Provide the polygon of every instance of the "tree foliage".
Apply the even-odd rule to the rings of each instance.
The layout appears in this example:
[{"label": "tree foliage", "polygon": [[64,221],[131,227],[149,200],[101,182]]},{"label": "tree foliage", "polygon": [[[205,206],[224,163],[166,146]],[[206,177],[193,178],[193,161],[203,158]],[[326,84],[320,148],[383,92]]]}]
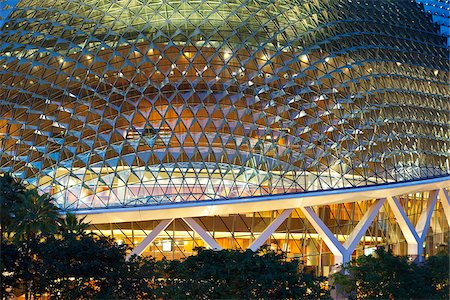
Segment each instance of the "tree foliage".
[{"label": "tree foliage", "polygon": [[110,238],[81,235],[69,235],[58,237],[49,236],[44,240],[34,239],[28,247],[31,252],[23,252],[24,247],[5,242],[1,247],[8,250],[2,253],[2,273],[11,275],[2,278],[3,294],[12,288],[27,287],[30,295],[37,296],[47,293],[54,299],[146,299],[150,298],[167,299],[246,299],[253,298],[280,299],[324,299],[329,298],[328,292],[321,286],[323,279],[299,271],[297,261],[286,262],[283,255],[272,252],[260,253],[224,250],[223,251],[199,250],[199,254],[182,261],[156,261],[152,258],[132,257],[129,261],[125,260],[125,247],[116,243]]},{"label": "tree foliage", "polygon": [[286,261],[284,255],[269,251],[263,250],[256,253],[250,250],[245,251],[229,250],[218,251],[198,249],[198,254],[187,258],[183,261],[163,261],[159,263],[165,267],[159,269],[166,285],[161,296],[165,298],[194,299],[253,299],[257,298],[274,299],[288,299],[292,298],[311,299],[323,299],[329,297],[326,290],[319,287],[324,278],[316,278],[313,274],[305,274],[299,271],[299,261]]},{"label": "tree foliage", "polygon": [[0,176],[0,223],[2,232],[2,236],[8,233],[7,230],[10,226],[12,221],[15,217],[15,209],[20,208],[23,201],[23,195],[25,191],[25,186],[17,179],[7,173]]},{"label": "tree foliage", "polygon": [[89,228],[89,224],[85,222],[86,217],[79,218],[75,215],[71,213],[67,213],[64,217],[59,219],[58,222],[59,227],[58,229],[60,234],[64,235],[62,236],[76,235],[78,236],[87,234],[87,229]]},{"label": "tree foliage", "polygon": [[375,251],[375,255],[361,256],[344,266],[342,271],[333,275],[333,280],[340,290],[346,294],[350,299],[448,299],[448,293],[449,259],[448,254],[429,258],[425,263],[417,264],[409,261],[406,256],[394,256],[391,251],[386,251],[382,246]]},{"label": "tree foliage", "polygon": [[58,227],[59,215],[58,208],[52,203],[52,199],[50,195],[46,194],[39,195],[38,191],[35,188],[30,190],[26,190],[23,194],[23,201],[18,207],[16,204],[14,210],[15,216],[12,221],[10,227],[10,231],[14,232],[14,236],[16,240],[28,240],[39,235],[45,236],[57,233]]}]

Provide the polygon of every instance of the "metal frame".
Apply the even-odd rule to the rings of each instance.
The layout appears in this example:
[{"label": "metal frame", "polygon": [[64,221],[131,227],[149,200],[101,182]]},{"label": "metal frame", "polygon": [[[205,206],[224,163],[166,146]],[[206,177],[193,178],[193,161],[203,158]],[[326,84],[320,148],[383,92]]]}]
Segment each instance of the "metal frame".
[{"label": "metal frame", "polygon": [[439,195],[440,199],[443,209],[445,215],[449,226],[450,226],[450,197],[449,193],[445,188],[441,188],[439,191]]},{"label": "metal frame", "polygon": [[274,220],[271,223],[261,234],[257,239],[256,238],[248,248],[249,249],[253,251],[255,251],[263,245],[264,243],[275,231],[289,216],[292,213],[293,209],[286,209]]},{"label": "metal frame", "polygon": [[335,257],[335,264],[344,264],[350,261],[351,256],[357,245],[384,203],[386,199],[384,198],[375,200],[368,210],[347,239],[343,245],[339,241],[331,231],[317,215],[312,207],[302,207],[301,210],[312,225],[333,253]]},{"label": "metal frame", "polygon": [[134,255],[140,255],[145,249],[147,247],[155,240],[158,235],[170,225],[174,219],[165,219],[167,220],[162,220],[151,232],[150,234],[145,237],[143,241],[136,246],[133,250],[127,257],[127,259]]},{"label": "metal frame", "polygon": [[415,259],[418,257],[419,261],[423,261],[423,243],[425,240],[426,236],[437,199],[438,195],[438,190],[434,190],[430,192],[426,205],[421,212],[420,217],[415,228],[409,219],[408,216],[402,207],[398,198],[394,196],[388,197],[388,201],[403,234],[408,244],[408,254]]},{"label": "metal frame", "polygon": [[142,221],[175,218],[195,217],[221,215],[226,214],[248,213],[259,211],[281,210],[309,206],[324,205],[353,202],[386,197],[445,188],[450,186],[450,176],[418,181],[414,181],[375,186],[360,187],[351,189],[329,190],[326,191],[265,196],[235,199],[228,199],[209,201],[181,202],[161,205],[154,205],[134,207],[99,209],[80,210],[73,212],[81,217],[86,215],[86,221],[96,224],[100,223]]},{"label": "metal frame", "polygon": [[187,217],[189,218],[183,218],[184,222],[201,237],[204,242],[210,247],[214,250],[222,250],[222,248],[209,233],[205,230],[192,218]]},{"label": "metal frame", "polygon": [[[449,192],[444,188],[448,181],[448,177],[443,180],[438,181],[434,180],[430,183],[419,185],[423,188],[435,187],[437,185],[442,187],[429,190],[421,189],[423,191],[429,191],[429,196],[425,204],[421,210],[419,218],[415,227],[409,219],[407,214],[401,206],[398,195],[392,195],[401,190],[405,195],[417,192],[417,185],[413,186],[412,190],[404,193],[403,186],[380,190],[387,196],[375,200],[370,206],[343,244],[338,239],[315,212],[313,206],[295,206],[301,210],[331,251],[335,257],[335,264],[341,264],[350,261],[353,252],[377,215],[383,205],[387,202],[392,211],[408,245],[408,254],[414,258],[418,257],[421,261],[423,252],[423,246],[437,200],[439,195],[442,204],[444,213],[450,226],[450,201]],[[291,207],[282,211],[250,245],[248,249],[255,251],[264,244],[267,240],[292,213],[295,209]],[[209,216],[213,212],[203,210],[193,216],[182,217],[185,223],[210,247],[215,250],[221,250],[222,248],[216,240],[202,227],[192,217],[202,215]],[[128,258],[135,254],[138,255],[144,251],[162,231],[166,229],[175,218],[163,219],[144,239],[130,254]],[[330,200],[326,201],[317,201],[314,206],[328,205],[337,203],[335,201]],[[364,193],[366,199],[370,197],[370,194]],[[351,195],[355,191],[350,191],[345,195]],[[354,201],[340,201],[338,203],[346,203]],[[136,217],[136,212],[125,212],[128,214],[134,214]],[[272,201],[272,205],[276,205],[278,201]],[[363,194],[362,188],[357,193]],[[231,199],[227,202],[234,202]],[[308,195],[304,197],[312,197]],[[217,206],[221,207],[221,203]]]}]

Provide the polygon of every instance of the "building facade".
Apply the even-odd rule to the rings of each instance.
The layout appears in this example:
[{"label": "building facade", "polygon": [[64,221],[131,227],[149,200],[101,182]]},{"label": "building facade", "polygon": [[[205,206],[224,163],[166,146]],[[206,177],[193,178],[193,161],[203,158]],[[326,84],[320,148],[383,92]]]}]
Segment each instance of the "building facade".
[{"label": "building facade", "polygon": [[112,236],[134,248],[130,254],[148,254],[156,257],[181,258],[192,254],[195,247],[257,250],[263,244],[299,259],[326,275],[330,266],[370,252],[378,245],[389,245],[397,254],[428,255],[447,245],[450,220],[449,190],[450,126],[449,52],[447,42],[421,4],[412,1],[290,0],[106,1],[88,0],[56,1],[21,0],[4,20],[0,32],[0,172],[10,172],[53,196],[60,209],[88,216],[94,232]]}]

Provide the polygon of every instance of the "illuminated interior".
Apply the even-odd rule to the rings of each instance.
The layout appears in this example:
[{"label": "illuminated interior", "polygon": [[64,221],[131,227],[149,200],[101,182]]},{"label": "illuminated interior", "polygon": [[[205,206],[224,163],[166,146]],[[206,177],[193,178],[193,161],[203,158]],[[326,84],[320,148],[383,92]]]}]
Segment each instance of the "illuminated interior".
[{"label": "illuminated interior", "polygon": [[[363,25],[354,20],[348,25],[341,22],[342,18],[352,20],[370,9],[380,10],[379,3],[365,9],[342,0],[340,14],[335,10],[333,1],[279,1],[275,4],[268,1],[151,1],[145,4],[134,1],[55,1],[20,1],[1,30],[0,63],[0,99],[1,171],[11,172],[54,196],[59,206],[67,210],[234,198],[346,188],[444,176],[449,173],[448,61],[441,43],[445,40],[436,34],[427,36],[432,48],[418,48],[421,55],[372,44],[400,43],[401,47],[419,47],[422,36],[416,40],[394,39],[391,30],[393,20],[397,17],[396,4],[391,2],[385,17],[386,28],[376,27],[371,35],[362,34]],[[431,25],[425,22],[416,25],[417,29]],[[403,13],[416,7],[401,8]]]}]

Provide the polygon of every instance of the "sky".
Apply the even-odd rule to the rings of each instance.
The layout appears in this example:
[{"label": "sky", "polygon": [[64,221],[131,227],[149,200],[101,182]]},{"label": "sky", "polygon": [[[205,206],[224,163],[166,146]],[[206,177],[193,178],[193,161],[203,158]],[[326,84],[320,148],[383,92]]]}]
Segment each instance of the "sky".
[{"label": "sky", "polygon": [[[430,12],[433,16],[433,21],[441,25],[440,30],[443,35],[447,36],[448,40],[447,46],[450,46],[450,0],[415,0],[415,1],[424,5],[426,11]],[[19,0],[0,0],[0,29],[4,22],[4,20],[9,14],[18,1]]]},{"label": "sky", "polygon": [[0,29],[3,24],[4,20],[4,18],[6,18],[12,10],[12,9],[18,1],[19,0],[0,0]]}]

